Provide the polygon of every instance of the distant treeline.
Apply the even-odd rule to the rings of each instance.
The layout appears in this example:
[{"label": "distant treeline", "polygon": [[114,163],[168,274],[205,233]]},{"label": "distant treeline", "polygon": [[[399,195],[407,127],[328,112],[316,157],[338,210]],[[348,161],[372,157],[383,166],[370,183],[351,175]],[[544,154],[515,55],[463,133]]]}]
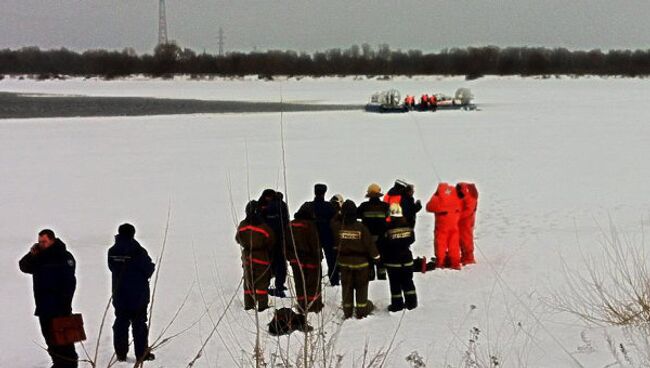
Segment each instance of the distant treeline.
[{"label": "distant treeline", "polygon": [[45,78],[61,75],[80,76],[95,76],[111,78],[140,74],[155,76],[170,76],[176,74],[234,76],[257,74],[266,77],[281,75],[295,76],[376,75],[462,75],[470,79],[488,75],[590,75],[643,76],[650,75],[650,50],[572,51],[564,48],[496,47],[490,46],[446,49],[436,53],[424,53],[418,50],[391,50],[386,44],[374,49],[366,44],[345,49],[332,49],[311,54],[292,51],[232,52],[222,56],[200,53],[171,44],[157,46],[153,54],[138,55],[131,48],[121,51],[91,50],[80,53],[65,49],[53,50],[41,50],[35,46],[15,50],[5,49],[0,51],[0,74],[30,74]]}]

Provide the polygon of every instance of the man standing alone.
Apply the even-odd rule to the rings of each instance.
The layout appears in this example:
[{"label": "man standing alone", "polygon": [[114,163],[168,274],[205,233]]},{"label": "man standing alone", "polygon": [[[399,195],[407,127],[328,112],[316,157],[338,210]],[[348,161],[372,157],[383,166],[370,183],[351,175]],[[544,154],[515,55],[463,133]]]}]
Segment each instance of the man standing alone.
[{"label": "man standing alone", "polygon": [[40,327],[53,363],[53,368],[76,368],[78,364],[78,357],[75,350],[74,344],[55,345],[53,339],[52,322],[57,317],[71,316],[72,310],[72,301],[76,286],[75,270],[76,264],[74,257],[67,251],[64,243],[56,237],[52,230],[46,229],[38,233],[38,242],[32,246],[29,252],[19,262],[19,267],[21,271],[32,275],[34,296],[36,306],[35,315],[39,317]]},{"label": "man standing alone", "polygon": [[137,361],[152,360],[156,357],[148,351],[147,307],[150,301],[150,293],[149,280],[154,271],[155,266],[145,249],[134,239],[135,229],[133,225],[126,223],[119,226],[118,233],[115,237],[115,244],[108,251],[108,265],[112,275],[112,285],[113,305],[115,309],[115,321],[113,325],[113,338],[115,353],[118,361],[126,361],[129,343],[128,330],[131,324],[135,354]]}]

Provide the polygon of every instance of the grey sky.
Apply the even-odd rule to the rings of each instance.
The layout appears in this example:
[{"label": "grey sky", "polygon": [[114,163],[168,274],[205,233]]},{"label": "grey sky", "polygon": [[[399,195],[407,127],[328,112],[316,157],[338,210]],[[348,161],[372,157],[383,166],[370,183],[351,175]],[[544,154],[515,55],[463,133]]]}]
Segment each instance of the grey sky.
[{"label": "grey sky", "polygon": [[[225,51],[260,49],[288,49],[307,51],[369,43],[373,46],[386,42],[394,49],[415,48],[430,51],[448,47],[492,45],[503,46],[562,46],[574,49],[650,48],[650,1],[613,0],[466,0],[445,1],[323,0],[317,2],[289,0],[276,1],[166,0],[169,37],[184,47],[211,52],[217,51],[217,31],[220,26],[225,30]],[[97,48],[121,49],[130,46],[141,52],[151,50],[157,42],[158,0],[0,0],[0,48],[14,48],[31,45],[47,48],[66,47],[77,50]]]}]

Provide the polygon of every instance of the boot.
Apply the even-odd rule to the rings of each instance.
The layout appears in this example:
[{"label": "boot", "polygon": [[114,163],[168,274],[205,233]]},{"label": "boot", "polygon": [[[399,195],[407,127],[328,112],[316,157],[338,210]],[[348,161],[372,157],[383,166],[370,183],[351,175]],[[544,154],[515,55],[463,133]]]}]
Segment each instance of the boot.
[{"label": "boot", "polygon": [[353,309],[351,308],[344,308],[344,319],[348,319],[352,317],[353,313]]},{"label": "boot", "polygon": [[415,309],[418,305],[417,299],[417,295],[415,294],[407,294],[406,297],[406,302],[405,300],[406,308],[409,310]]},{"label": "boot", "polygon": [[395,297],[391,298],[391,303],[388,307],[388,311],[391,312],[396,312],[401,311],[404,307],[403,299],[402,298],[400,294],[399,298]]},{"label": "boot", "polygon": [[141,362],[146,361],[151,361],[155,360],[155,356],[154,354],[149,352],[150,353],[146,353],[143,357],[138,358],[137,361]]},{"label": "boot", "polygon": [[283,289],[276,289],[270,288],[269,287],[268,292],[269,295],[281,298],[285,298],[286,296],[286,294]]}]

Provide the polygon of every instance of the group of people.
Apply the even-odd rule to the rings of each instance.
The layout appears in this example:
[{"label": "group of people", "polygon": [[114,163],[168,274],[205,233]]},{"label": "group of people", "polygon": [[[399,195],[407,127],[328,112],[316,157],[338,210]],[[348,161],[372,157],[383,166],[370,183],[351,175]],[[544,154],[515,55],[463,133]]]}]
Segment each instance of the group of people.
[{"label": "group of people", "polygon": [[[148,341],[147,310],[150,300],[149,280],[154,272],[155,266],[147,252],[135,238],[135,226],[126,223],[119,226],[115,241],[108,251],[107,263],[112,276],[112,303],[116,317],[113,326],[113,342],[116,361],[126,361],[129,348],[129,340],[128,331],[131,326],[136,361],[153,360],[155,355],[150,352]],[[76,260],[63,243],[51,229],[44,229],[38,233],[38,242],[31,247],[29,252],[19,261],[19,267],[22,272],[32,275],[34,296],[36,307],[35,314],[39,319],[41,331],[46,343],[54,368],[76,368],[78,364],[78,357],[73,343],[60,344],[54,337],[53,325],[56,319],[70,316],[72,312],[72,302],[76,287]]]},{"label": "group of people", "polygon": [[[367,200],[358,206],[351,200],[346,200],[338,193],[326,201],[327,185],[318,183],[314,187],[314,200],[303,203],[291,220],[282,194],[271,189],[264,190],[260,198],[246,203],[245,218],[238,226],[235,238],[241,249],[244,284],[244,309],[263,311],[269,307],[269,296],[286,297],[287,264],[291,266],[298,308],[301,313],[320,312],[323,307],[321,295],[321,260],[326,259],[328,282],[333,286],[341,285],[344,317],[364,318],[375,308],[368,299],[368,284],[373,278],[384,279],[388,276],[391,298],[388,310],[392,312],[416,308],[418,304],[413,277],[414,262],[410,247],[415,241],[416,215],[423,207],[420,201],[414,199],[414,186],[398,179],[384,196],[378,183],[369,185],[366,192]],[[474,184],[462,182],[454,186],[441,182],[426,206],[426,210],[435,214],[435,233],[434,248],[436,268],[450,268],[459,270],[464,265],[475,263],[473,238],[478,192]],[[275,287],[269,287],[273,278]]]},{"label": "group of people", "polygon": [[[366,192],[367,200],[359,205],[337,194],[326,201],[327,185],[318,183],[314,187],[314,199],[301,205],[291,221],[282,193],[269,189],[264,190],[260,198],[249,202],[245,208],[246,217],[238,226],[235,239],[240,246],[244,281],[244,309],[263,311],[269,307],[268,296],[286,297],[287,264],[292,270],[297,305],[301,313],[319,312],[324,308],[321,295],[322,279],[321,262],[325,258],[329,283],[333,286],[341,285],[344,318],[364,318],[375,308],[368,298],[368,284],[373,278],[384,279],[388,276],[391,298],[388,310],[392,312],[417,308],[418,302],[413,277],[414,262],[410,247],[415,241],[414,231],[417,214],[423,207],[419,200],[414,200],[414,186],[398,179],[385,196],[377,183],[369,185]],[[148,343],[147,311],[150,300],[149,280],[154,272],[155,266],[147,252],[135,238],[135,226],[126,223],[119,226],[114,245],[109,248],[107,260],[112,277],[112,302],[115,312],[113,339],[115,356],[118,361],[126,361],[129,348],[128,330],[131,326],[136,361],[153,360]],[[72,315],[72,301],[76,286],[76,261],[63,242],[49,228],[39,232],[38,241],[19,262],[20,271],[32,275],[34,297],[41,330],[55,368],[75,368],[78,364],[78,357],[73,344],[60,345],[54,342],[52,326],[55,319]],[[435,215],[434,251],[436,268],[460,269],[464,265],[475,263],[473,234],[479,193],[474,184],[462,182],[454,186],[441,182],[424,208]],[[273,277],[275,287],[269,287]]]},{"label": "group of people", "polygon": [[416,100],[415,96],[411,95],[407,95],[404,100],[404,106],[412,110],[416,108],[422,111],[429,110],[436,111],[438,106],[437,96],[435,94],[429,95],[425,93],[421,95],[419,102],[416,106]]}]

